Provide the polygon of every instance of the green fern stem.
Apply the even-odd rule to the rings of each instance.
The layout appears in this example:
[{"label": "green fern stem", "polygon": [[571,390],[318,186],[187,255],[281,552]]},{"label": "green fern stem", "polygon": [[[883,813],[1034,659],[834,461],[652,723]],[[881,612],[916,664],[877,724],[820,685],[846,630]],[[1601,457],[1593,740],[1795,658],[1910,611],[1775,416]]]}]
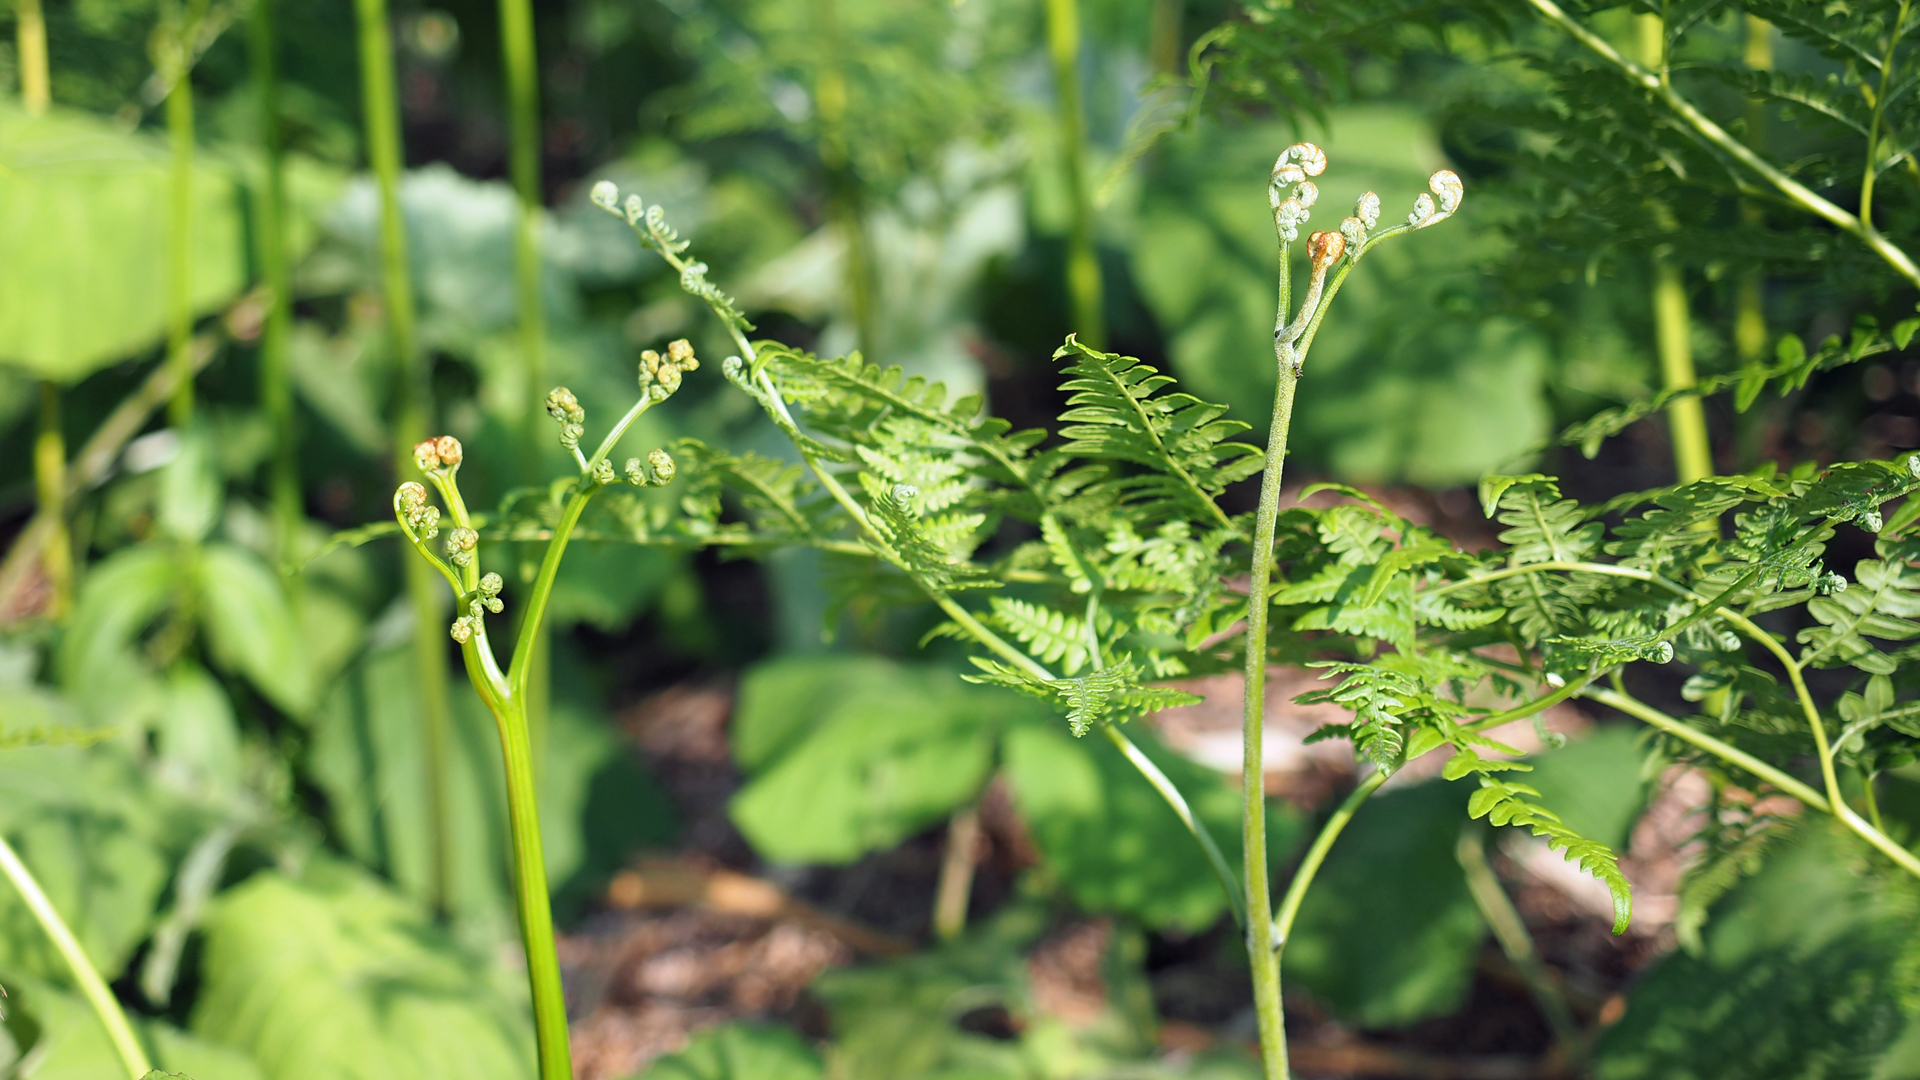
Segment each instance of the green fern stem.
[{"label": "green fern stem", "polygon": [[[367,152],[379,196],[381,276],[389,344],[394,358],[395,465],[400,476],[412,467],[411,446],[426,436],[430,412],[429,390],[417,344],[416,314],[405,228],[398,192],[403,159],[387,0],[356,0],[356,17]],[[448,904],[450,843],[445,772],[451,744],[451,691],[443,643],[430,629],[442,619],[443,603],[428,567],[408,559],[405,572],[407,592],[415,623],[413,645],[415,674],[419,686],[430,838],[432,849],[429,901],[443,915]]]},{"label": "green fern stem", "polygon": [[[527,402],[539,402],[549,388],[545,351],[545,324],[541,290],[541,260],[537,235],[543,207],[538,69],[531,0],[499,0],[498,11],[508,104],[510,139],[510,171],[518,202],[514,236],[517,302]],[[532,654],[526,708],[530,737],[538,759],[544,748],[550,701],[550,642],[543,636]],[[522,430],[525,477],[532,481],[540,475],[545,419],[537,407],[527,410]]]},{"label": "green fern stem", "polygon": [[1106,338],[1104,319],[1103,283],[1096,250],[1092,201],[1086,178],[1085,123],[1081,99],[1079,58],[1081,38],[1077,0],[1047,0],[1047,37],[1056,96],[1057,124],[1061,162],[1071,213],[1067,252],[1067,284],[1076,334],[1091,347],[1104,350]]},{"label": "green fern stem", "polygon": [[1362,804],[1375,793],[1390,775],[1386,770],[1376,769],[1354,789],[1328,819],[1296,870],[1273,920],[1272,931],[1272,952],[1277,966],[1290,937],[1291,929],[1308,889],[1334,843]]},{"label": "green fern stem", "polygon": [[[1268,600],[1276,526],[1290,424],[1298,382],[1288,345],[1277,345],[1277,378],[1251,557],[1245,653],[1243,712],[1243,792],[1242,825],[1245,903],[1248,915],[1247,946],[1266,1073],[1269,1080],[1285,1080],[1289,1076],[1279,959],[1272,946],[1274,931],[1268,876],[1265,798],[1262,768],[1264,759],[1265,679],[1267,662]],[[1282,249],[1281,320],[1287,311],[1286,252]]]},{"label": "green fern stem", "polygon": [[289,355],[291,324],[291,274],[285,234],[285,190],[282,145],[279,123],[278,50],[273,0],[255,0],[250,20],[250,46],[264,170],[255,204],[258,217],[258,253],[263,281],[268,293],[268,306],[259,347],[261,407],[273,427],[275,442],[270,464],[269,491],[276,524],[277,556],[284,574],[297,558],[298,533],[302,518]]},{"label": "green fern stem", "polygon": [[1875,232],[1872,215],[1873,194],[1879,168],[1876,161],[1880,146],[1880,137],[1894,61],[1894,54],[1904,32],[1911,5],[1910,0],[1902,0],[1888,33],[1887,46],[1881,61],[1879,87],[1872,100],[1872,112],[1867,137],[1858,215],[1864,227]]},{"label": "green fern stem", "polygon": [[191,420],[194,406],[191,348],[192,322],[192,281],[193,177],[195,144],[194,111],[191,82],[192,38],[205,11],[205,0],[196,0],[184,14],[176,6],[172,12],[172,39],[163,45],[172,80],[166,103],[166,118],[171,152],[167,287],[168,363],[177,374],[169,409],[169,422],[175,429],[184,429]]},{"label": "green fern stem", "polygon": [[69,968],[76,982],[105,1029],[131,1080],[141,1080],[153,1069],[144,1049],[135,1035],[120,1004],[87,957],[82,947],[29,870],[4,838],[0,836],[0,869],[16,889]]},{"label": "green fern stem", "polygon": [[[1652,297],[1657,348],[1664,390],[1671,392],[1693,388],[1697,382],[1690,341],[1691,323],[1682,273],[1669,245],[1663,245],[1653,254],[1654,278]],[[1685,484],[1713,475],[1713,461],[1701,397],[1695,393],[1675,396],[1667,406],[1669,433],[1679,483]]]}]

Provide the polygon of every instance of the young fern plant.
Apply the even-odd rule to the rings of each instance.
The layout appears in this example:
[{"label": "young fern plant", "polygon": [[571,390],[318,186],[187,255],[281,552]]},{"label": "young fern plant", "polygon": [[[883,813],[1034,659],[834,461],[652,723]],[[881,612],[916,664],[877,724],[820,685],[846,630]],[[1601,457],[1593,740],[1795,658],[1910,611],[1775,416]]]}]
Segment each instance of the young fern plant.
[{"label": "young fern plant", "polygon": [[[944,387],[851,357],[828,360],[745,336],[751,327],[654,207],[603,182],[593,197],[680,272],[685,290],[708,303],[740,350],[723,363],[725,377],[757,401],[794,444],[805,470],[782,471],[692,445],[706,483],[735,489],[750,520],[739,542],[810,544],[828,553],[844,590],[865,596],[918,595],[947,617],[929,636],[954,636],[979,648],[970,680],[1003,686],[1054,703],[1076,736],[1097,732],[1112,743],[1162,796],[1207,853],[1247,938],[1270,1076],[1286,1075],[1276,928],[1268,891],[1264,800],[1258,775],[1247,779],[1240,870],[1196,821],[1183,794],[1119,726],[1135,716],[1195,699],[1154,681],[1245,665],[1248,672],[1247,762],[1261,761],[1261,701],[1268,650],[1267,613],[1280,485],[1295,389],[1326,311],[1356,263],[1378,243],[1437,224],[1457,212],[1463,189],[1453,172],[1437,172],[1404,221],[1381,229],[1379,196],[1367,192],[1337,229],[1307,238],[1310,277],[1297,311],[1291,301],[1291,250],[1316,201],[1326,156],[1304,142],[1284,150],[1273,171],[1269,194],[1281,247],[1274,422],[1265,451],[1232,438],[1247,426],[1224,418],[1225,408],[1170,389],[1173,379],[1134,359],[1094,350],[1070,337],[1060,349],[1069,400],[1057,441],[1044,430],[1013,431],[972,396],[948,403]],[[1217,501],[1228,484],[1262,473],[1260,508],[1253,516],[1228,514]],[[983,559],[979,551],[1008,518],[1025,523],[1037,538]],[[704,522],[678,525],[691,536],[720,534],[717,498]],[[1326,626],[1341,638],[1379,636],[1367,627]],[[1243,595],[1226,584],[1250,570],[1251,588]],[[1335,539],[1328,547],[1345,559],[1354,548]],[[635,529],[636,538],[662,539],[650,526]]]},{"label": "young fern plant", "polygon": [[579,449],[587,414],[572,392],[561,386],[547,395],[546,410],[560,425],[560,441],[578,465],[578,475],[557,485],[548,506],[547,546],[520,616],[512,656],[502,670],[487,631],[486,615],[502,613],[504,579],[496,572],[481,573],[480,535],[458,487],[457,474],[465,453],[459,441],[449,435],[423,441],[414,448],[414,462],[438,494],[450,525],[441,546],[444,557],[429,544],[441,535],[442,512],[419,482],[402,483],[392,502],[400,529],[419,556],[442,575],[455,592],[457,614],[449,633],[459,645],[471,683],[495,719],[503,752],[518,913],[527,960],[542,1080],[568,1080],[572,1077],[564,995],[554,943],[552,916],[537,813],[528,714],[530,673],[554,583],[570,539],[591,499],[609,486],[653,487],[667,485],[675,475],[675,462],[665,450],[653,449],[644,461],[632,457],[617,475],[609,455],[638,417],[673,394],[698,363],[688,342],[674,341],[663,356],[651,350],[643,352],[638,377],[641,394],[589,457]]}]

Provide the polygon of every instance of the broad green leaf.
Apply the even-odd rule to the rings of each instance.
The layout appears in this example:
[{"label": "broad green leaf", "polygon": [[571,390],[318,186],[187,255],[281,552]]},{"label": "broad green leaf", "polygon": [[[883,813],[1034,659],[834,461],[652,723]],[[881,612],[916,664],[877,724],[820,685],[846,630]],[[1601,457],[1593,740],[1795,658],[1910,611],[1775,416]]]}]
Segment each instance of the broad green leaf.
[{"label": "broad green leaf", "polygon": [[[424,903],[433,896],[434,834],[428,794],[427,749],[412,649],[404,644],[369,652],[338,679],[314,715],[312,749],[304,767],[327,798],[330,821],[348,854],[386,875],[404,893]],[[546,864],[556,895],[568,903],[614,871],[635,848],[669,841],[673,814],[663,795],[605,724],[566,690],[585,679],[564,649],[555,652],[556,701],[548,717],[538,789]],[[447,867],[454,921],[482,936],[511,936],[513,923],[503,770],[493,718],[465,685],[455,682],[453,723],[443,764],[446,789]]]},{"label": "broad green leaf", "polygon": [[1860,873],[1865,845],[1821,820],[1715,906],[1701,955],[1672,952],[1639,982],[1629,997],[1625,1017],[1605,1032],[1596,1051],[1595,1074],[1603,1080],[1718,1080],[1723,1077],[1858,1077],[1911,1075],[1883,1055],[1915,1021],[1908,1003],[1920,989],[1920,947],[1914,941],[1912,884]]},{"label": "broad green leaf", "polygon": [[790,1028],[730,1023],[699,1033],[684,1050],[654,1061],[636,1080],[817,1080],[822,1074],[821,1058]]},{"label": "broad green leaf", "polygon": [[145,672],[136,654],[137,643],[151,622],[173,602],[183,572],[179,555],[169,544],[145,544],[124,549],[93,565],[85,579],[71,621],[61,641],[56,667],[61,683],[76,700],[98,712]]},{"label": "broad green leaf", "polygon": [[243,674],[281,709],[298,716],[312,707],[316,689],[307,657],[302,652],[300,630],[281,581],[252,553],[229,543],[212,543],[199,550],[195,565],[201,611],[214,656],[221,664]]},{"label": "broad green leaf", "polygon": [[[148,779],[120,741],[89,747],[31,747],[0,752],[0,828],[75,934],[95,966],[109,979],[116,978],[152,927],[176,858],[183,855],[198,827],[195,815]],[[68,970],[12,887],[0,882],[0,970],[67,982]]]},{"label": "broad green leaf", "polygon": [[1283,960],[1288,984],[1306,988],[1347,1022],[1366,1027],[1400,1026],[1453,1011],[1464,1001],[1486,929],[1454,854],[1456,837],[1465,820],[1466,791],[1460,785],[1432,781],[1380,794],[1364,804],[1340,837],[1307,894]]},{"label": "broad green leaf", "polygon": [[[755,734],[755,716],[740,730],[752,756],[763,762],[731,803],[730,814],[747,839],[767,858],[782,862],[849,862],[870,851],[888,847],[937,822],[976,796],[991,766],[996,733],[1009,714],[1032,713],[1035,707],[1011,695],[968,687],[952,672],[941,668],[885,665],[868,668],[850,684],[834,687],[826,698],[795,695],[794,715],[779,717]],[[783,748],[776,758],[767,753],[769,745]]]},{"label": "broad green leaf", "polygon": [[[31,119],[9,102],[0,105],[0,253],[0,363],[17,365],[39,376],[70,383],[109,363],[158,344],[165,330],[171,193],[169,156],[163,144],[149,136],[121,132],[105,119],[61,108]],[[246,254],[240,212],[243,201],[227,172],[203,156],[193,171],[191,290],[193,307],[200,313],[224,303],[244,287]]]},{"label": "broad green leaf", "polygon": [[162,534],[184,543],[196,543],[206,538],[218,520],[223,500],[222,481],[211,443],[213,437],[206,425],[196,425],[178,439],[176,455],[160,472],[156,506],[156,518]]},{"label": "broad green leaf", "polygon": [[[11,1028],[37,1028],[37,1038],[24,1050],[34,1061],[17,1075],[38,1080],[99,1080],[123,1077],[125,1067],[96,1013],[81,996],[60,991],[39,981],[7,975],[3,980],[8,990],[6,1005]],[[266,1080],[258,1065],[244,1052],[195,1037],[165,1023],[132,1014],[128,1019],[151,1054],[156,1070],[200,1080]],[[22,1025],[14,1018],[16,1010],[31,1021]]]},{"label": "broad green leaf", "polygon": [[736,762],[750,775],[771,765],[801,741],[840,698],[848,696],[918,692],[920,688],[910,670],[877,657],[828,655],[780,659],[756,666],[744,676],[730,726],[730,744]]},{"label": "broad green leaf", "polygon": [[534,1070],[531,1022],[520,977],[504,965],[465,953],[417,907],[361,871],[315,854],[299,881],[268,870],[218,898],[206,920],[201,990],[191,1015],[194,1033],[245,1050],[271,1080],[522,1080]]},{"label": "broad green leaf", "polygon": [[171,786],[214,802],[237,795],[243,782],[243,762],[239,728],[227,693],[202,667],[184,662],[166,677],[163,703],[154,722],[158,769]]},{"label": "broad green leaf", "polygon": [[[1079,906],[1090,911],[1132,915],[1152,926],[1176,925],[1191,931],[1202,931],[1227,911],[1227,898],[1202,849],[1157,791],[1101,736],[1073,739],[1055,723],[1019,726],[1007,732],[1004,748],[1006,776],[1015,802],[1054,877]],[[1194,812],[1225,852],[1238,850],[1240,794],[1216,773],[1162,750],[1148,730],[1135,730],[1135,741],[1180,788]],[[1270,854],[1283,860],[1300,834],[1300,822],[1290,812],[1270,809]]]}]

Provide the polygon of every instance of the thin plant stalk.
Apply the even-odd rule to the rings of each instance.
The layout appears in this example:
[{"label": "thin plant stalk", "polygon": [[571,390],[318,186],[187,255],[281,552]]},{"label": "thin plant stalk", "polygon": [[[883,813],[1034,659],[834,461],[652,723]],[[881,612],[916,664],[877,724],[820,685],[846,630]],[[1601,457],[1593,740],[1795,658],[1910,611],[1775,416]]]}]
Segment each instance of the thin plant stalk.
[{"label": "thin plant stalk", "polygon": [[1566,999],[1544,963],[1522,917],[1502,887],[1487,858],[1482,828],[1471,824],[1462,829],[1456,848],[1456,857],[1463,870],[1469,891],[1497,941],[1528,987],[1563,1052],[1571,1058],[1581,1049],[1581,1030]]},{"label": "thin plant stalk", "polygon": [[120,1004],[85,954],[84,950],[30,871],[4,838],[0,836],[0,869],[19,893],[47,936],[68,966],[79,988],[105,1029],[130,1079],[141,1080],[153,1069],[145,1050],[134,1033]]},{"label": "thin plant stalk", "polygon": [[190,423],[195,406],[190,353],[193,320],[192,297],[193,179],[195,148],[195,120],[191,81],[192,41],[205,10],[205,0],[189,3],[186,12],[174,7],[170,41],[162,45],[171,80],[165,109],[171,153],[167,290],[168,334],[168,362],[176,371],[177,379],[169,406],[169,423],[178,430]]},{"label": "thin plant stalk", "polygon": [[[389,16],[385,0],[355,0],[368,153],[379,194],[382,281],[390,346],[393,356],[397,470],[403,471],[413,465],[409,448],[426,434],[429,404],[427,379],[417,345],[416,318],[405,229],[399,199],[399,178],[403,164]],[[432,628],[442,621],[443,600],[430,568],[411,558],[405,563],[406,586],[414,617],[415,673],[420,693],[431,854],[430,904],[443,915],[449,908],[450,849],[445,770],[450,751],[451,697],[444,645]]]},{"label": "thin plant stalk", "polygon": [[844,44],[836,0],[814,0],[815,33],[820,43],[821,60],[815,80],[814,95],[820,119],[819,154],[826,173],[830,211],[846,243],[845,284],[859,348],[869,362],[880,361],[876,259],[866,221],[866,201],[859,176],[852,167],[847,120],[849,89],[844,66]]},{"label": "thin plant stalk", "polygon": [[1871,99],[1871,117],[1868,129],[1859,202],[1858,215],[1865,229],[1874,230],[1872,208],[1875,182],[1880,168],[1877,162],[1881,148],[1880,140],[1894,61],[1894,54],[1905,32],[1912,0],[1901,0],[1889,30],[1885,52],[1880,61],[1880,78],[1878,86]]},{"label": "thin plant stalk", "polygon": [[[1672,244],[1662,244],[1653,251],[1652,311],[1663,390],[1689,389],[1698,383],[1691,350],[1691,325],[1682,269],[1676,261]],[[1672,400],[1667,407],[1669,434],[1679,482],[1689,483],[1714,474],[1703,405],[1698,395],[1682,395]],[[1643,14],[1636,17],[1644,65],[1667,81],[1665,23],[1660,15]],[[1676,225],[1661,207],[1669,232]]]},{"label": "thin plant stalk", "polygon": [[45,19],[41,0],[16,0],[16,38],[23,106],[30,116],[42,115],[50,105],[50,70]]},{"label": "thin plant stalk", "polygon": [[294,405],[290,371],[291,273],[285,231],[285,189],[282,140],[279,122],[278,53],[274,0],[254,0],[250,21],[250,48],[259,118],[263,174],[256,198],[258,253],[268,304],[259,346],[261,406],[273,429],[275,442],[269,469],[269,492],[276,522],[278,560],[284,573],[296,563],[298,534],[303,518],[296,453]]},{"label": "thin plant stalk", "polygon": [[[1763,363],[1766,337],[1766,322],[1763,304],[1764,274],[1760,267],[1754,266],[1742,273],[1738,281],[1733,335],[1737,356],[1742,365],[1751,366]],[[1759,17],[1747,15],[1744,22],[1745,32],[1744,62],[1749,69],[1758,72],[1771,71],[1774,66],[1772,25]],[[1766,145],[1766,112],[1764,99],[1756,96],[1748,102],[1746,141],[1758,150]],[[1751,199],[1742,202],[1742,219],[1750,226],[1759,226],[1764,216],[1761,207]]]},{"label": "thin plant stalk", "polygon": [[1078,0],[1047,0],[1047,37],[1055,90],[1060,159],[1071,211],[1068,239],[1066,277],[1074,331],[1079,339],[1094,349],[1105,349],[1103,283],[1095,244],[1093,206],[1086,175],[1085,123],[1081,97],[1079,56],[1082,49]]},{"label": "thin plant stalk", "polygon": [[[511,176],[518,200],[515,228],[515,262],[519,326],[526,379],[526,402],[538,402],[548,389],[545,347],[545,323],[541,287],[541,259],[538,236],[543,204],[538,66],[534,23],[530,0],[500,0],[498,8],[509,116]],[[530,662],[535,665],[526,703],[537,775],[543,752],[550,705],[550,631],[544,631]],[[528,408],[524,423],[525,474],[530,482],[538,476],[545,419],[537,408]]]},{"label": "thin plant stalk", "polygon": [[[1262,768],[1264,757],[1265,682],[1267,664],[1268,600],[1276,527],[1290,424],[1299,379],[1290,343],[1276,343],[1276,386],[1256,517],[1250,565],[1243,702],[1243,794],[1242,821],[1244,892],[1247,915],[1246,938],[1264,1066],[1268,1080],[1284,1080],[1289,1076],[1279,956],[1273,947],[1275,939],[1268,875],[1265,798]],[[1287,324],[1290,299],[1290,255],[1283,243],[1279,260],[1279,327]]]},{"label": "thin plant stalk", "polygon": [[51,380],[43,380],[40,386],[39,428],[34,445],[34,473],[39,515],[49,522],[50,532],[41,551],[40,565],[51,589],[51,597],[45,609],[47,617],[56,621],[63,619],[71,606],[73,569],[72,542],[66,520],[67,504],[67,468],[64,435],[62,429],[59,386]]},{"label": "thin plant stalk", "polygon": [[978,848],[981,836],[978,805],[969,805],[954,814],[950,821],[940,874],[938,879],[933,922],[936,935],[943,940],[953,940],[965,927],[971,888],[978,860]]},{"label": "thin plant stalk", "polygon": [[1148,55],[1152,71],[1157,75],[1178,75],[1183,57],[1182,34],[1185,0],[1155,0],[1151,11]]}]

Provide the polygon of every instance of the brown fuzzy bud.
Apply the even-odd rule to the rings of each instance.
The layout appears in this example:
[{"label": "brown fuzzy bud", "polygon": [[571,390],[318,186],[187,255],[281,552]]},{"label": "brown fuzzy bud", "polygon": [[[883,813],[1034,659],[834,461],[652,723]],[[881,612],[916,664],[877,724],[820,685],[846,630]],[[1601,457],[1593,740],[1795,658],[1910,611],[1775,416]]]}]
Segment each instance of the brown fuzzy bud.
[{"label": "brown fuzzy bud", "polygon": [[451,469],[456,468],[463,462],[463,450],[462,445],[454,436],[441,436],[434,441],[436,450],[442,467]]},{"label": "brown fuzzy bud", "polygon": [[1310,235],[1308,249],[1311,263],[1315,271],[1321,270],[1340,258],[1346,251],[1347,243],[1345,238],[1340,232],[1316,232]]},{"label": "brown fuzzy bud", "polygon": [[438,453],[436,440],[428,439],[417,444],[412,451],[417,468],[424,472],[430,472],[439,468],[441,464]]},{"label": "brown fuzzy bud", "polygon": [[402,509],[409,512],[415,511],[424,506],[427,496],[426,489],[417,482],[409,481],[402,484],[398,490],[398,499]]}]

